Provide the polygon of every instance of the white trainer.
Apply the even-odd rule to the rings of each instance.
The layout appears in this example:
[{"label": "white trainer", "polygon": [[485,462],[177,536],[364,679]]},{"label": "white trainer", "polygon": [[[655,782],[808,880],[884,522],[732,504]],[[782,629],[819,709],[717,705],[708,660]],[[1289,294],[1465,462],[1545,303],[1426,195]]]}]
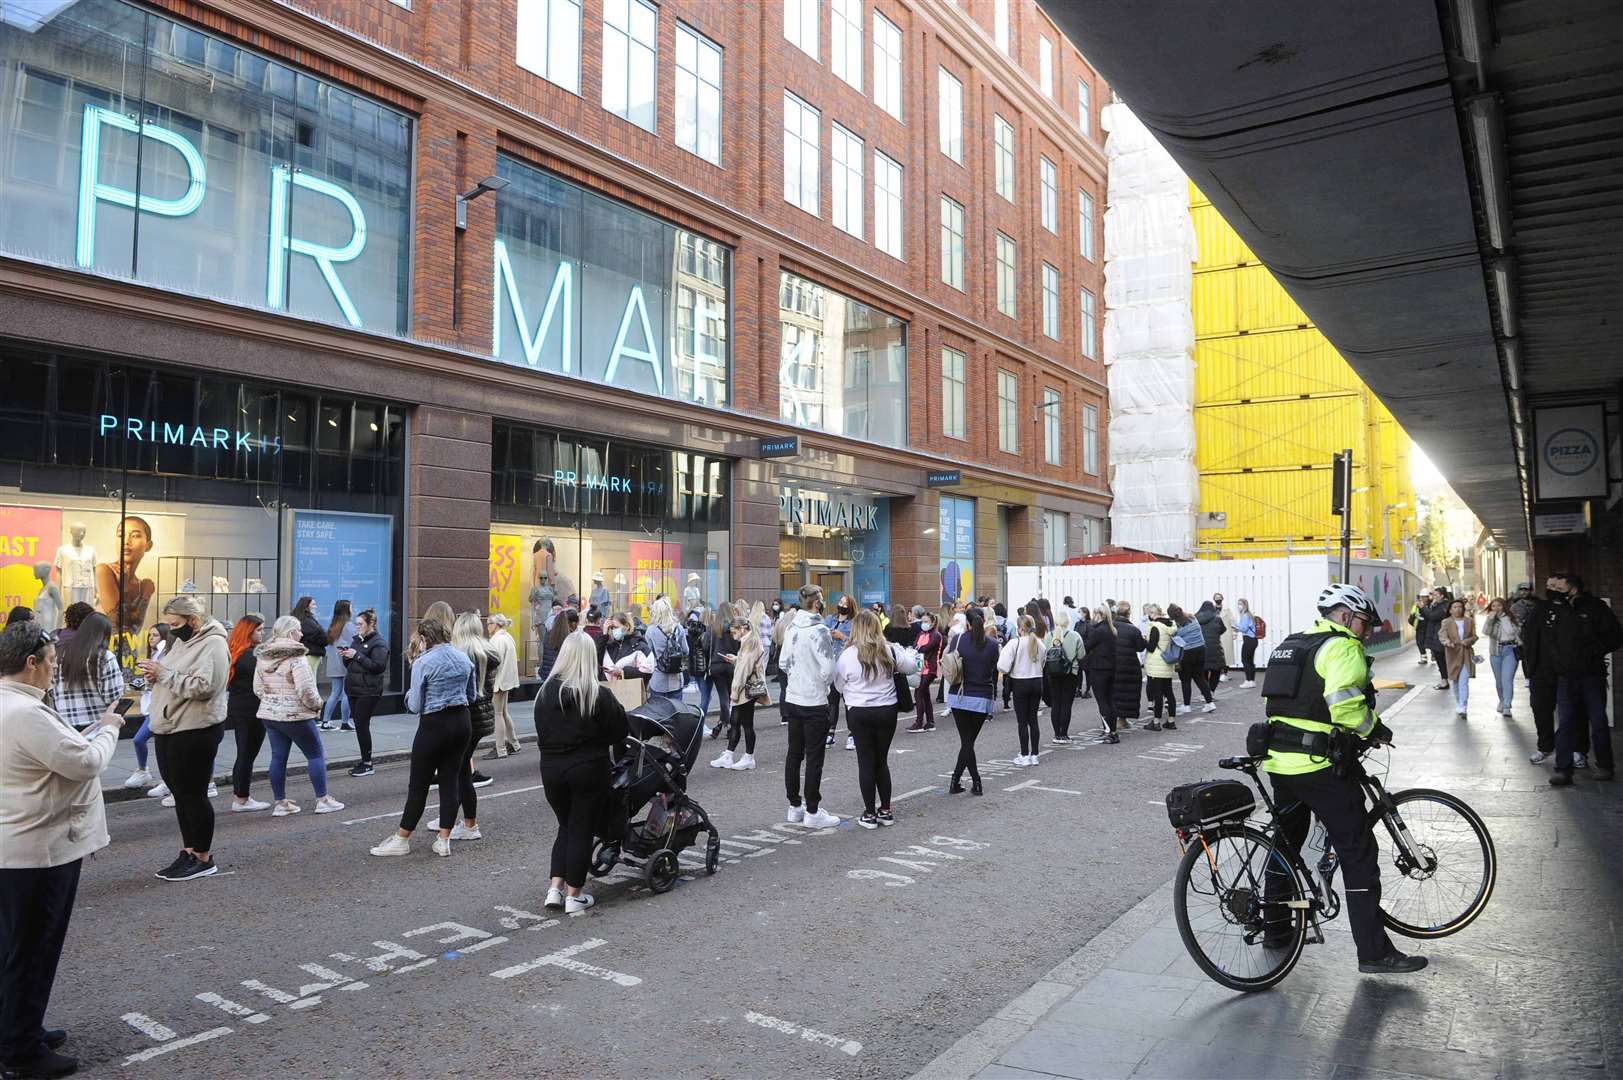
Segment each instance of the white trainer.
[{"label": "white trainer", "polygon": [[211,781],[208,786],[206,793],[207,798],[213,798],[218,796],[219,792],[216,784]]},{"label": "white trainer", "polygon": [[482,839],[482,833],[477,824],[471,828],[467,827],[464,823],[459,821],[453,827],[450,834],[450,840],[475,840]]},{"label": "white trainer", "polygon": [[233,802],[230,808],[232,813],[254,812],[269,809],[271,804],[249,797],[245,802]]},{"label": "white trainer", "polygon": [[803,822],[805,815],[803,808],[797,805],[792,805],[788,807],[786,815],[786,821],[790,823],[799,823]]},{"label": "white trainer", "polygon": [[1588,767],[1587,757],[1585,753],[1581,752],[1574,752],[1573,757],[1573,767],[1576,769],[1582,769]]},{"label": "white trainer", "polygon": [[169,789],[166,783],[161,781],[146,792],[147,797],[152,798],[160,798],[169,794]]},{"label": "white trainer", "polygon": [[1257,685],[1254,680],[1246,680],[1240,684],[1240,689],[1248,689],[1253,688]]},{"label": "white trainer", "polygon": [[855,749],[854,736],[848,735],[846,742],[845,749],[849,751],[854,751]]},{"label": "white trainer", "polygon": [[1541,764],[1547,760],[1549,755],[1541,751],[1536,751],[1529,756],[1529,762],[1536,765]]},{"label": "white trainer", "polygon": [[441,838],[436,834],[435,838],[432,844],[432,849],[435,854],[441,857],[448,857],[451,853],[451,843],[449,838]]},{"label": "white trainer", "polygon": [[148,769],[142,768],[132,773],[122,785],[126,788],[137,788],[151,785],[153,780],[152,775]]},{"label": "white trainer", "polygon": [[1202,708],[1202,712],[1208,713],[1217,711],[1217,706],[1215,702],[1207,702]]},{"label": "white trainer", "polygon": [[411,850],[409,838],[402,837],[395,833],[391,833],[386,839],[370,849],[370,855],[383,857],[408,855]]},{"label": "white trainer", "polygon": [[721,754],[709,762],[710,767],[715,768],[732,768],[735,760],[732,750],[724,750]]},{"label": "white trainer", "polygon": [[746,753],[739,757],[728,767],[735,771],[741,771],[754,770],[756,767],[756,762],[752,754]]},{"label": "white trainer", "polygon": [[176,806],[176,800],[174,795],[170,794],[166,794],[161,801],[161,806],[168,808],[172,808]]},{"label": "white trainer", "polygon": [[281,800],[276,803],[272,813],[272,817],[285,817],[294,815],[300,813],[302,808],[296,801],[290,800]]},{"label": "white trainer", "polygon": [[805,814],[803,822],[806,826],[816,828],[827,828],[839,825],[842,819],[820,808],[819,810]]},{"label": "white trainer", "polygon": [[563,891],[555,887],[549,887],[543,905],[545,909],[554,910],[562,909],[564,905],[564,896]]},{"label": "white trainer", "polygon": [[329,794],[318,799],[314,809],[315,814],[324,814],[336,812],[345,809],[345,805]]},{"label": "white trainer", "polygon": [[583,893],[577,896],[569,896],[564,899],[564,910],[567,915],[578,915],[595,905],[595,899],[589,894]]}]

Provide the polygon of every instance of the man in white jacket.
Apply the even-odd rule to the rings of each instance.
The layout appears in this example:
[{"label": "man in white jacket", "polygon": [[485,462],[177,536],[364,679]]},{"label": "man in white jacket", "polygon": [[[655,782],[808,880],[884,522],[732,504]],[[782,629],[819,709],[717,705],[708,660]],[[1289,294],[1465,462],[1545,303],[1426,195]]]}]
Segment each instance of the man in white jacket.
[{"label": "man in white jacket", "polygon": [[[788,678],[780,710],[787,722],[788,742],[785,767],[785,779],[788,804],[787,821],[822,828],[838,825],[841,819],[820,808],[820,783],[830,723],[829,697],[835,665],[835,653],[830,630],[815,612],[823,597],[820,586],[806,584],[799,592],[800,607],[785,635],[779,663]],[[802,806],[800,766],[805,761],[804,802]]]}]

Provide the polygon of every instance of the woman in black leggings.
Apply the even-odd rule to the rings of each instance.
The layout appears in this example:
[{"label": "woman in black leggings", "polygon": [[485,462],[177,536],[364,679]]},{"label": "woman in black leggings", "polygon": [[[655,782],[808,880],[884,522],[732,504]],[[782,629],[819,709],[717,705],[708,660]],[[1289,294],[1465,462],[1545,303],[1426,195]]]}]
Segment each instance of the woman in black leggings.
[{"label": "woman in black leggings", "polygon": [[1000,652],[999,667],[1012,691],[1020,753],[1013,761],[1018,766],[1033,766],[1039,763],[1040,734],[1037,716],[1044,690],[1043,669],[1044,648],[1038,621],[1030,614],[1022,614],[1018,622],[1018,633]]},{"label": "woman in black leggings", "polygon": [[[742,771],[753,770],[756,766],[753,755],[756,739],[754,724],[757,694],[765,691],[765,658],[758,633],[746,618],[735,618],[728,629],[722,646],[729,650],[726,654],[731,672],[726,689],[730,707],[728,725],[728,744],[726,750],[710,763],[711,767]],[[744,745],[743,755],[738,754],[741,737]]]},{"label": "woman in black leggings", "polygon": [[971,791],[975,796],[984,794],[975,754],[975,742],[982,727],[994,708],[996,699],[996,680],[999,651],[995,636],[987,634],[983,608],[971,607],[967,613],[967,629],[955,637],[947,652],[956,654],[961,662],[960,682],[951,686],[943,676],[946,703],[952,712],[960,739],[960,750],[952,775],[949,793],[963,793],[962,778],[967,770],[972,782]]},{"label": "woman in black leggings", "polygon": [[409,838],[423,816],[430,785],[437,782],[440,790],[439,829],[432,846],[436,855],[449,856],[451,852],[450,836],[460,803],[460,775],[472,730],[470,705],[477,697],[474,667],[468,656],[451,644],[452,626],[438,618],[424,618],[418,632],[425,650],[412,665],[411,682],[404,701],[408,710],[420,713],[419,725],[412,744],[407,798],[397,831],[369,851],[376,856],[407,855],[410,850]]},{"label": "woman in black leggings", "polygon": [[351,777],[371,776],[375,771],[372,761],[372,742],[370,723],[386,684],[390,654],[388,643],[378,634],[377,617],[374,610],[368,608],[356,616],[357,631],[348,648],[341,650],[346,669],[346,692],[349,698],[351,718],[356,730],[360,760],[350,771]]}]

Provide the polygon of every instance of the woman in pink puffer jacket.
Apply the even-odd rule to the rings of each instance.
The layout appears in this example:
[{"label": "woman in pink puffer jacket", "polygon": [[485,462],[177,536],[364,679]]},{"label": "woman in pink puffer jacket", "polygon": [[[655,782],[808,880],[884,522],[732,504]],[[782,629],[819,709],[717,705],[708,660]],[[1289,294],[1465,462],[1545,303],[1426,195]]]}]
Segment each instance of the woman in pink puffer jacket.
[{"label": "woman in pink puffer jacket", "polygon": [[344,809],[344,805],[327,793],[324,749],[316,722],[323,702],[306,657],[299,619],[290,615],[279,618],[272,627],[269,640],[255,649],[256,663],[253,688],[260,701],[258,716],[264,724],[271,747],[270,784],[275,801],[272,817],[287,817],[302,810],[297,802],[285,797],[286,771],[290,747],[296,744],[307,759],[309,776],[317,798],[315,812],[320,815]]}]

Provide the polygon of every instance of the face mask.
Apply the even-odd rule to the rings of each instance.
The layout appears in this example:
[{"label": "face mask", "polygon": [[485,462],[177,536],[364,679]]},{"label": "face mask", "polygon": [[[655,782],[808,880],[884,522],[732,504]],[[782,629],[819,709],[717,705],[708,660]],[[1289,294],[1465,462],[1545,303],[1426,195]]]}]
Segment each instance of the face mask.
[{"label": "face mask", "polygon": [[188,641],[193,635],[195,631],[191,625],[184,623],[171,629],[171,634],[174,639],[183,642]]},{"label": "face mask", "polygon": [[928,631],[933,628],[933,622],[929,620],[925,620],[921,622],[921,630]]},{"label": "face mask", "polygon": [[615,641],[621,641],[624,637],[624,629],[617,627],[611,631],[611,638]]}]

